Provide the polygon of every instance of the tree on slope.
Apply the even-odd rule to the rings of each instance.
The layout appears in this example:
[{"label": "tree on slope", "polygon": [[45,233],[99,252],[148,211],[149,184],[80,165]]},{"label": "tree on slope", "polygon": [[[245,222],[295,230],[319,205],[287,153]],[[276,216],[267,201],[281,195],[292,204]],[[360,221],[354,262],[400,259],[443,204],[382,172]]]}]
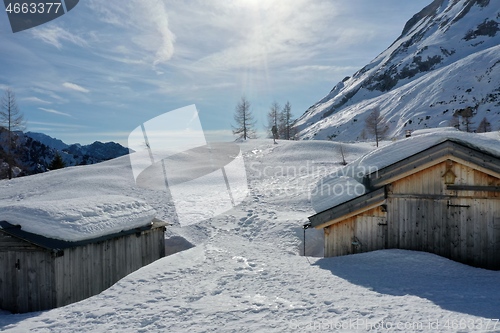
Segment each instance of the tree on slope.
[{"label": "tree on slope", "polygon": [[233,134],[238,136],[238,139],[244,139],[244,140],[256,138],[255,129],[254,130],[255,122],[253,116],[250,109],[250,102],[243,96],[240,101],[237,105],[235,109],[234,119],[236,123],[236,126],[233,126]]},{"label": "tree on slope", "polygon": [[478,133],[482,133],[491,132],[492,128],[491,129],[491,124],[487,119],[485,116],[478,126],[477,130],[475,131]]},{"label": "tree on slope", "polygon": [[8,166],[8,178],[12,179],[12,168],[15,162],[15,156],[14,152],[15,144],[15,136],[13,131],[19,130],[23,130],[25,123],[24,118],[17,105],[15,94],[11,89],[7,89],[4,94],[0,102],[0,125],[7,130],[5,146],[5,155]]},{"label": "tree on slope", "polygon": [[[465,131],[468,132],[472,132],[472,128],[470,127],[475,123],[471,120],[474,116],[474,112],[472,108],[471,107],[467,107],[463,109],[456,110],[453,115],[453,124],[455,124],[458,119],[459,123],[458,127],[456,128],[460,129],[460,123],[461,125],[462,123],[465,127]],[[460,122],[458,117],[462,117],[462,118],[461,124]]]},{"label": "tree on slope", "polygon": [[380,113],[380,108],[376,107],[365,120],[366,129],[370,134],[375,135],[376,143],[377,148],[380,140],[384,139],[389,129],[388,125],[383,118]]},{"label": "tree on slope", "polygon": [[281,127],[283,139],[287,140],[291,140],[295,135],[295,128],[293,127],[294,119],[292,118],[291,105],[289,101],[287,101],[281,113]]},{"label": "tree on slope", "polygon": [[[273,125],[277,128],[279,128],[280,121],[281,115],[280,109],[280,105],[275,101],[271,105],[270,109],[267,115],[268,120],[267,118],[268,123],[266,128],[268,133],[269,133],[269,137],[273,137],[272,131]],[[278,137],[279,138],[274,138],[276,139],[280,138]]]},{"label": "tree on slope", "polygon": [[456,129],[460,130],[460,121],[459,117],[455,112],[452,116],[452,117],[449,124],[451,127],[455,127]]},{"label": "tree on slope", "polygon": [[49,166],[49,169],[52,170],[60,169],[65,167],[66,165],[58,151],[55,155]]}]

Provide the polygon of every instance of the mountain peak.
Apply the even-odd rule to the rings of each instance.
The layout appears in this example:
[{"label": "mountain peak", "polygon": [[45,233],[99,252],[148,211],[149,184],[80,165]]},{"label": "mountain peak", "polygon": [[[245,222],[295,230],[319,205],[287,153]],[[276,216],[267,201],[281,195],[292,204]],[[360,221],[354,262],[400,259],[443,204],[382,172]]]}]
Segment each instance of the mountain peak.
[{"label": "mountain peak", "polygon": [[379,107],[383,115],[390,118],[390,132],[392,136],[400,135],[410,125],[414,129],[438,126],[449,120],[454,110],[470,106],[478,117],[489,116],[490,120],[499,119],[498,102],[500,98],[498,57],[500,38],[499,32],[500,2],[487,0],[435,0],[410,19],[405,26],[399,38],[371,62],[349,78],[337,84],[326,97],[315,104],[300,117],[297,122],[300,137],[304,139],[335,137],[347,140],[357,140],[367,115],[374,107]]},{"label": "mountain peak", "polygon": [[436,13],[446,0],[434,0],[431,4],[427,6],[418,13],[413,16],[406,24],[404,28],[400,37],[405,35],[419,22],[423,19],[426,18],[431,17],[436,14]]},{"label": "mountain peak", "polygon": [[68,145],[61,140],[54,138],[42,133],[34,132],[26,132],[25,134],[26,136],[31,138],[42,143],[48,147],[60,150],[64,149],[68,147]]}]

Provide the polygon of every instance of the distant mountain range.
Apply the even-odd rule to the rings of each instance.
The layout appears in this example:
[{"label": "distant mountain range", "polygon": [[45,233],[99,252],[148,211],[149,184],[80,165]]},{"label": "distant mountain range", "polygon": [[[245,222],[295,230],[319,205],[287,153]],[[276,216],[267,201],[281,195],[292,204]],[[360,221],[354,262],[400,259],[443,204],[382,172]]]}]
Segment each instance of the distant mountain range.
[{"label": "distant mountain range", "polygon": [[25,135],[51,148],[61,152],[63,159],[67,165],[80,165],[93,164],[125,155],[129,153],[129,149],[117,143],[113,142],[101,143],[103,142],[97,141],[88,145],[73,144],[69,145],[58,139],[56,139],[42,133],[28,132]]},{"label": "distant mountain range", "polygon": [[50,148],[55,148],[53,149],[61,150],[65,149],[70,146],[61,140],[54,138],[42,133],[32,132],[26,132],[25,135],[45,145]]},{"label": "distant mountain range", "polygon": [[469,107],[473,110],[476,125],[486,116],[495,131],[500,125],[500,0],[435,0],[408,21],[398,39],[370,63],[350,77],[346,77],[333,88],[327,96],[308,109],[296,122],[300,139],[319,139],[334,138],[347,141],[359,140],[365,124],[365,119],[375,108],[379,108],[383,116],[389,124],[389,136],[400,136],[404,131],[431,127],[448,126],[455,111]]},{"label": "distant mountain range", "polygon": [[[57,154],[60,155],[66,166],[84,165],[97,163],[119,157],[129,153],[129,149],[115,142],[110,142],[104,143],[97,141],[88,145],[73,144],[69,145],[58,139],[56,139],[42,133],[29,132],[25,133],[18,131],[14,133],[16,145],[14,153],[15,157],[15,175],[29,175],[48,171],[51,163]],[[0,176],[6,173],[1,170],[5,169],[6,165],[2,158],[5,153],[5,148],[0,143]],[[0,130],[0,142],[5,142],[6,130]]]}]

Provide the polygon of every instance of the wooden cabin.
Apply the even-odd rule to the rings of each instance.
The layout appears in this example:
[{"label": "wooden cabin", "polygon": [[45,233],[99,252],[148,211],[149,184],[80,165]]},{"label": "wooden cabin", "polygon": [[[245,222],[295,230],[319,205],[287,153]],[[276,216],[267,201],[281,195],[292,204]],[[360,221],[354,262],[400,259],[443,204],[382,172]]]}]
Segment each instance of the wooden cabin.
[{"label": "wooden cabin", "polygon": [[365,194],[309,217],[311,227],[324,230],[324,252],[326,257],[338,256],[391,248],[424,251],[436,254],[453,260],[474,266],[500,271],[500,156],[449,139],[365,176],[364,182],[367,189]]},{"label": "wooden cabin", "polygon": [[20,226],[11,224],[5,221],[0,222],[0,309],[18,313],[46,310],[70,304],[100,293],[128,274],[165,256],[165,243],[164,239],[165,223],[155,219],[142,227],[83,241],[71,242],[49,238],[24,231]]}]

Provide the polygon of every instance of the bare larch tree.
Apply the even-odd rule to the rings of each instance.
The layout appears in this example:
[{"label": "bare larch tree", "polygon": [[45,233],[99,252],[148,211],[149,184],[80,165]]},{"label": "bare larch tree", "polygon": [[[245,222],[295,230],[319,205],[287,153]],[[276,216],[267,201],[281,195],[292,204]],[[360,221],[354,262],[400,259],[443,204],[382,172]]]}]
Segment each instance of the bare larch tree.
[{"label": "bare larch tree", "polygon": [[[472,132],[472,128],[470,127],[475,123],[471,120],[474,116],[474,112],[472,108],[471,107],[467,107],[463,109],[456,110],[453,115],[454,119],[460,119],[457,117],[462,117],[462,122],[461,122],[465,127],[465,131],[468,132]],[[456,123],[456,120],[453,120],[453,123]],[[456,128],[460,129],[460,126]]]},{"label": "bare larch tree", "polygon": [[236,122],[236,126],[233,126],[233,134],[238,136],[238,139],[244,139],[244,140],[256,138],[255,129],[254,130],[255,122],[253,116],[250,109],[250,102],[243,96],[240,101],[237,105],[235,109],[234,119]]},{"label": "bare larch tree", "polygon": [[491,124],[487,119],[488,118],[484,117],[481,122],[480,122],[476,131],[478,133],[482,133],[491,132],[492,129]]},{"label": "bare larch tree", "polygon": [[281,113],[281,123],[282,133],[283,139],[287,140],[291,140],[295,135],[295,128],[293,127],[294,119],[292,118],[291,105],[289,101],[287,101]]},{"label": "bare larch tree", "polygon": [[377,148],[380,140],[384,139],[389,129],[389,127],[386,122],[383,118],[380,113],[380,108],[376,107],[365,120],[366,130],[371,134],[375,136]]},{"label": "bare larch tree", "polygon": [[[268,120],[267,129],[270,137],[274,136],[271,129],[274,127],[277,128],[279,127],[280,117],[280,106],[276,101],[271,104],[271,106],[267,115],[267,122]],[[273,139],[277,139],[280,137],[276,137]]]},{"label": "bare larch tree", "polygon": [[8,167],[8,178],[12,180],[12,168],[14,165],[15,156],[14,152],[15,144],[15,137],[13,131],[24,130],[25,123],[24,118],[17,105],[15,94],[11,89],[7,89],[4,94],[0,102],[0,126],[4,128],[7,132],[5,146],[5,156]]}]

